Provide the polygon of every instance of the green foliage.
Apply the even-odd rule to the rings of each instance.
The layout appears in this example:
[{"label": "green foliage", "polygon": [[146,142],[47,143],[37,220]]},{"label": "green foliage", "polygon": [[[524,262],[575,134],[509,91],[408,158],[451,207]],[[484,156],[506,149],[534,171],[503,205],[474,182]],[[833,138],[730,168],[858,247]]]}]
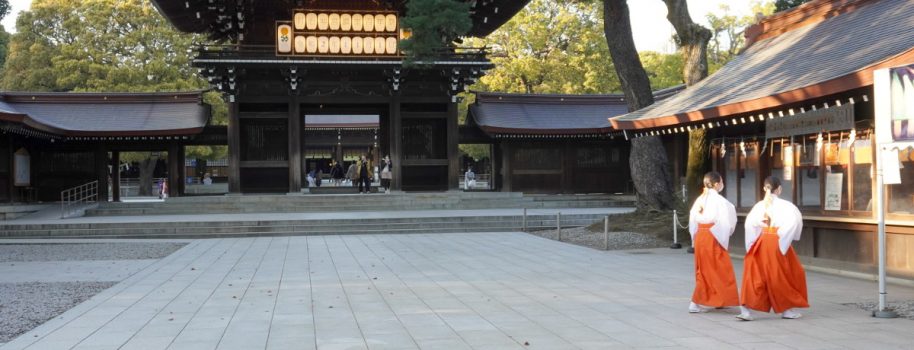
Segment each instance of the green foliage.
[{"label": "green foliage", "polygon": [[682,72],[684,64],[682,55],[677,53],[673,54],[665,54],[651,51],[639,52],[639,54],[642,64],[649,77],[652,89],[658,90],[684,84]]},{"label": "green foliage", "polygon": [[465,154],[477,161],[490,157],[490,153],[491,145],[487,144],[459,144],[458,147],[460,153]]},{"label": "green foliage", "polygon": [[740,17],[732,14],[729,6],[725,4],[719,5],[720,13],[707,13],[706,17],[713,35],[708,48],[709,74],[714,72],[735,57],[743,47],[745,43],[744,30],[756,22],[756,14],[767,16],[775,13],[775,3],[771,1],[764,2],[754,1],[751,4],[752,14]]},{"label": "green foliage", "polygon": [[0,21],[4,18],[10,13],[11,9],[11,5],[10,5],[8,0],[0,0]]},{"label": "green foliage", "polygon": [[621,87],[611,62],[603,31],[601,2],[594,2],[533,0],[525,9],[485,39],[475,39],[470,42],[475,46],[488,45],[492,51],[490,58],[496,67],[471,88],[475,90],[521,93],[547,93],[592,94],[618,92]]},{"label": "green foliage", "polygon": [[446,52],[453,47],[452,41],[466,34],[472,28],[472,22],[470,18],[470,3],[456,0],[408,0],[406,15],[402,20],[402,26],[411,30],[413,36],[400,42],[402,51],[406,54],[406,62],[410,64],[422,61],[433,61],[439,58],[442,52]]},{"label": "green foliage", "polygon": [[191,55],[187,50],[195,40],[196,36],[179,33],[145,0],[90,0],[78,1],[56,0],[35,0],[29,11],[22,12],[17,21],[17,33],[12,37],[9,55],[2,81],[2,88],[10,90],[51,91],[107,91],[130,92],[173,91],[203,89],[207,85],[195,73],[190,65]]},{"label": "green foliage", "polygon": [[[34,0],[29,11],[22,12],[17,20],[17,32],[10,40],[9,51],[0,82],[1,89],[22,91],[141,92],[203,90],[208,86],[191,65],[192,55],[188,50],[200,37],[178,32],[155,9],[147,0]],[[222,125],[227,124],[227,107],[217,92],[206,92],[204,102],[212,106],[211,124]],[[187,157],[217,158],[226,154],[208,146],[188,147]],[[138,153],[137,157],[147,157],[147,153]],[[3,33],[0,33],[0,47],[3,41]],[[125,159],[135,156],[125,153]],[[5,1],[0,0],[0,11]]]},{"label": "green foliage", "polygon": [[774,3],[776,12],[778,12],[792,8],[800,5],[810,1],[811,0],[776,0]]}]

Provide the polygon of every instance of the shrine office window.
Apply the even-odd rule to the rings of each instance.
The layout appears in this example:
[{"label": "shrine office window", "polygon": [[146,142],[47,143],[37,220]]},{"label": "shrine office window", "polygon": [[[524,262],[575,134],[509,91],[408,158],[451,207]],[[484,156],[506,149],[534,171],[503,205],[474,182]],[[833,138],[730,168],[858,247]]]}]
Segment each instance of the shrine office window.
[{"label": "shrine office window", "polygon": [[891,218],[910,220],[914,213],[914,186],[910,185],[914,182],[914,149],[909,147],[898,152],[900,164],[900,172],[901,184],[893,185],[887,185],[886,189],[887,199],[887,210]]}]

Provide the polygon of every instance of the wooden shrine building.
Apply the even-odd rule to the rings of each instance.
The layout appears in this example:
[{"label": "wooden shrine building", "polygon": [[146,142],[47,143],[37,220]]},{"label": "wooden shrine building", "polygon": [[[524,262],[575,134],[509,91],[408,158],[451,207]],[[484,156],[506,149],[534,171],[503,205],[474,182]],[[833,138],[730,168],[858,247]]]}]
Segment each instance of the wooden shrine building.
[{"label": "wooden shrine building", "polygon": [[[411,32],[401,26],[406,0],[279,0],[275,1],[229,0],[192,1],[176,0],[152,0],[156,7],[176,28],[184,32],[201,33],[224,44],[200,46],[194,63],[212,86],[222,92],[229,104],[228,146],[229,150],[229,193],[277,192],[298,193],[302,190],[310,144],[303,123],[306,115],[372,115],[378,118],[377,139],[372,158],[389,153],[394,164],[392,186],[393,190],[456,190],[458,174],[457,152],[458,136],[456,95],[475,82],[491,65],[482,49],[455,49],[420,67],[406,67],[397,42]],[[471,36],[486,36],[511,18],[527,1],[493,0],[472,0],[470,15],[472,22]]]}]

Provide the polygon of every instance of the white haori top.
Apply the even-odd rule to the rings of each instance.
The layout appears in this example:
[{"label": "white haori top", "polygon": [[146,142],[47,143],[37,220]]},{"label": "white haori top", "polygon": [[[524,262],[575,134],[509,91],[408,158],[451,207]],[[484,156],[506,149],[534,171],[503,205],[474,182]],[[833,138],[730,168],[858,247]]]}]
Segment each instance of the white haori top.
[{"label": "white haori top", "polygon": [[722,196],[714,189],[707,189],[704,194],[697,198],[690,211],[689,224],[689,231],[693,240],[698,228],[698,224],[714,224],[710,229],[712,234],[724,249],[728,251],[729,238],[733,233],[737,223],[737,219],[735,207],[727,199]]},{"label": "white haori top", "polygon": [[746,250],[748,251],[761,234],[762,230],[768,225],[764,222],[766,212],[771,221],[770,226],[777,228],[777,233],[779,237],[779,247],[782,254],[786,254],[792,242],[800,240],[803,226],[802,216],[799,210],[793,203],[779,198],[775,195],[771,195],[773,196],[770,206],[763,200],[754,205],[752,209],[746,218],[745,225],[746,238],[745,236]]}]

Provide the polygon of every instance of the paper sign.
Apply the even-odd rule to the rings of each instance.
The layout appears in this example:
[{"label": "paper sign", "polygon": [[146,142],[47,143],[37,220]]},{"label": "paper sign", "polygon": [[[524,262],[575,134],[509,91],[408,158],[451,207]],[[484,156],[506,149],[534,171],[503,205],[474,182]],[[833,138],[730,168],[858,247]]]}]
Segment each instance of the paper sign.
[{"label": "paper sign", "polygon": [[900,171],[900,165],[898,151],[897,149],[891,149],[889,150],[883,150],[881,160],[883,164],[883,180],[885,185],[901,184]]},{"label": "paper sign", "polygon": [[843,182],[843,173],[829,173],[826,178],[825,210],[841,210]]}]

